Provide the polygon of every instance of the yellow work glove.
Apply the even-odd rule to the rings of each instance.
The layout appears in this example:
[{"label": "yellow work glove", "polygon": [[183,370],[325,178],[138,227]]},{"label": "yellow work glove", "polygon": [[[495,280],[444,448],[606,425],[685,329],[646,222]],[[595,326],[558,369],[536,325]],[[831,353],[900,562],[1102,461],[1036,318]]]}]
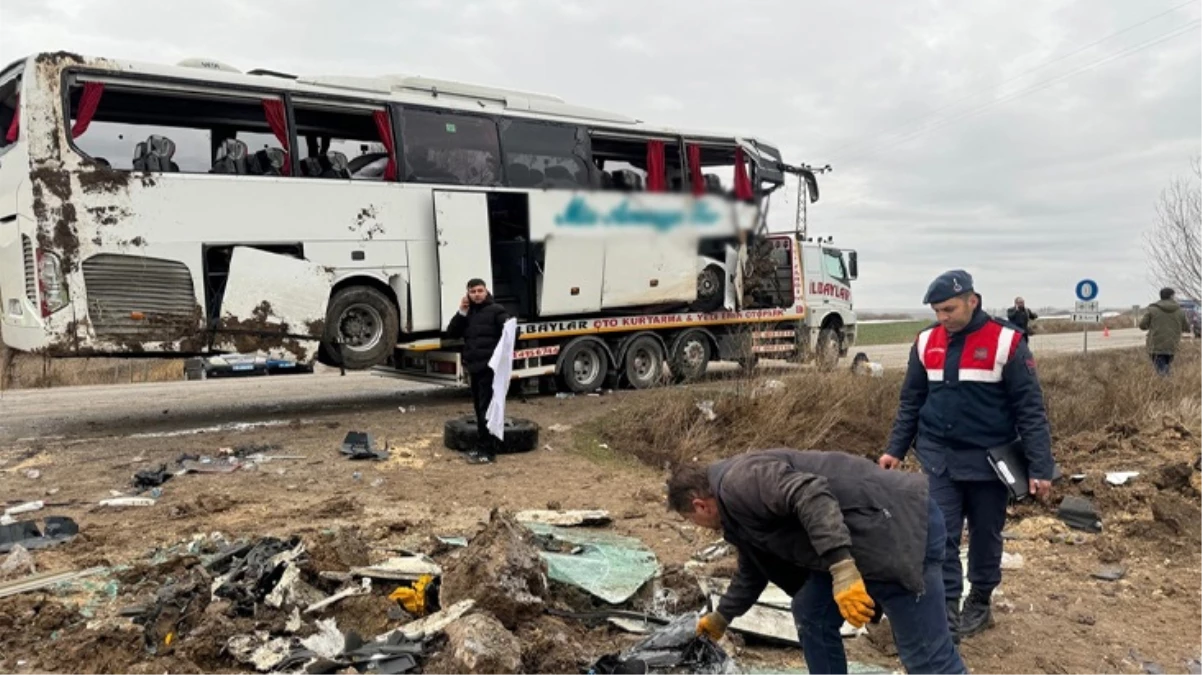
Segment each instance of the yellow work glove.
[{"label": "yellow work glove", "polygon": [[711,612],[701,617],[697,624],[696,631],[697,636],[705,635],[714,641],[720,640],[726,631],[728,624],[727,620],[723,616],[717,612]]},{"label": "yellow work glove", "polygon": [[870,622],[874,615],[874,603],[868,594],[863,580],[853,560],[849,559],[835,563],[829,570],[833,580],[833,595],[841,614],[848,623],[857,628],[861,627]]}]

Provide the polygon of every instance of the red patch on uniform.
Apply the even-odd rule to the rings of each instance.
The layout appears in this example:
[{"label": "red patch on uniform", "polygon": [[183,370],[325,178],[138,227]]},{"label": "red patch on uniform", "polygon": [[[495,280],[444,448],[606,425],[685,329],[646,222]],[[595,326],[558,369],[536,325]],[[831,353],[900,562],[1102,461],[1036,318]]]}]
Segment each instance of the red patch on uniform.
[{"label": "red patch on uniform", "polygon": [[1026,358],[1025,363],[1026,367],[1030,374],[1034,374],[1036,371],[1036,366],[1034,358]]},{"label": "red patch on uniform", "polygon": [[974,351],[974,359],[980,361],[987,359],[988,355],[988,349],[984,347],[977,347]]}]

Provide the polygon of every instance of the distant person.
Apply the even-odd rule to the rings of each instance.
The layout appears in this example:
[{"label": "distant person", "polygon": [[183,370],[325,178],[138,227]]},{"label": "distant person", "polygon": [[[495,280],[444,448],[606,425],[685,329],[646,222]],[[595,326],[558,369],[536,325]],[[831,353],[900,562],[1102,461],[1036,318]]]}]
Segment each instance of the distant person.
[{"label": "distant person", "polygon": [[494,301],[483,280],[474,278],[467,283],[467,294],[462,298],[458,312],[450,321],[446,332],[453,339],[463,339],[462,362],[468,373],[478,431],[476,447],[467,453],[468,462],[475,464],[495,462],[496,444],[488,429],[486,416],[493,397],[494,375],[489,362],[502,338],[505,324],[510,317],[508,313],[502,306]]},{"label": "distant person", "polygon": [[[885,453],[877,460],[883,469],[898,468],[912,445],[930,484],[930,492],[944,516],[948,536],[943,572],[949,627],[957,638],[978,634],[992,624],[991,593],[1001,582],[1002,535],[1010,493],[988,461],[988,450],[1020,443],[1028,463],[1029,491],[1042,501],[1050,495],[1054,466],[1049,425],[1033,356],[1013,325],[984,313],[971,276],[962,269],[942,273],[930,284],[923,302],[933,308],[939,323],[921,332],[911,350],[897,415]],[[971,590],[961,609],[963,580],[959,549],[966,520],[969,534],[968,574]]]},{"label": "distant person", "polygon": [[1021,297],[1015,297],[1014,306],[1008,309],[1007,314],[1009,322],[1013,324],[1024,332],[1024,339],[1031,333],[1034,327],[1033,322],[1039,317],[1036,313],[1025,306],[1025,300]]},{"label": "distant person", "polygon": [[1146,344],[1149,355],[1158,373],[1163,376],[1169,376],[1171,365],[1180,342],[1182,333],[1190,332],[1191,328],[1187,315],[1176,300],[1174,289],[1165,287],[1160,290],[1160,300],[1149,305],[1139,322],[1139,328],[1147,332]]}]

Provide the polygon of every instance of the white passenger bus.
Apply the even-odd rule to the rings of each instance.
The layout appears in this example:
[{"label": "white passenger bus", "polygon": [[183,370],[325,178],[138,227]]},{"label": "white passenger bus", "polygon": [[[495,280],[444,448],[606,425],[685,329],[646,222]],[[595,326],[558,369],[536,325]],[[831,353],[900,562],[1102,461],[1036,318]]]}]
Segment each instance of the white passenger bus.
[{"label": "white passenger bus", "polygon": [[[685,375],[699,372],[681,364],[731,355],[748,338],[760,352],[845,352],[855,338],[849,281],[855,277],[855,255],[788,235],[763,237],[766,200],[790,171],[803,177],[818,196],[813,172],[784,164],[774,147],[755,139],[654,127],[628,117],[572,105],[552,96],[412,77],[303,77],[258,70],[242,73],[216,61],[196,60],[168,66],[46,52],[10,65],[0,75],[0,310],[4,342],[13,349],[59,356],[109,355],[154,356],[263,351],[361,369],[384,365],[416,376],[460,380],[454,345],[441,337],[470,277],[482,277],[522,326],[514,377],[560,374],[562,383],[580,392],[615,374],[641,387],[666,360]],[[820,324],[810,325],[807,304],[821,303]],[[753,337],[736,338],[736,327],[751,325]],[[814,249],[804,268],[801,248]]]}]

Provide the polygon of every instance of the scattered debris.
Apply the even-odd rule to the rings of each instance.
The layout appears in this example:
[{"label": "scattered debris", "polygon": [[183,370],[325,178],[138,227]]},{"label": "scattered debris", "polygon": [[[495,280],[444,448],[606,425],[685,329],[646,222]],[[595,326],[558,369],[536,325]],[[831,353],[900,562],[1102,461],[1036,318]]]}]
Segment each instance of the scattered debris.
[{"label": "scattered debris", "polygon": [[426,617],[417,620],[376,638],[376,641],[386,641],[399,636],[409,640],[421,640],[439,634],[449,625],[472,610],[477,605],[474,600],[466,599]]},{"label": "scattered debris", "polygon": [[516,522],[510,514],[494,510],[485,529],[474,537],[468,547],[459,552],[457,558],[448,564],[442,579],[441,597],[444,603],[456,604],[472,598],[478,607],[490,612],[508,629],[514,630],[523,622],[542,615],[548,593],[547,564],[540,556],[531,532]]},{"label": "scattered debris", "polygon": [[1018,553],[1012,554],[1004,551],[1002,555],[1001,566],[1001,570],[1014,570],[1021,569],[1024,565],[1024,558],[1022,554]]},{"label": "scattered debris", "polygon": [[707,637],[696,635],[695,627],[699,617],[696,612],[681,616],[629,648],[619,653],[602,656],[592,667],[590,672],[601,674],[661,672],[678,669],[693,673],[718,673],[731,672],[734,665],[725,651]]},{"label": "scattered debris", "polygon": [[390,600],[398,602],[407,613],[413,617],[422,617],[439,609],[440,580],[435,575],[425,574],[408,586],[399,586],[388,596]]},{"label": "scattered debris", "polygon": [[36,520],[21,521],[6,525],[0,525],[0,553],[7,553],[18,544],[29,550],[45,548],[70,541],[78,534],[79,528],[75,521],[68,517],[60,516],[48,516],[43,519],[43,528],[39,531]]},{"label": "scattered debris", "polygon": [[115,498],[104,499],[98,502],[99,506],[110,507],[132,507],[153,506],[157,503],[156,499],[147,497],[113,497]]},{"label": "scattered debris", "polygon": [[36,574],[36,568],[33,558],[24,546],[17,544],[12,548],[4,562],[0,566],[0,580],[21,576],[32,575]]},{"label": "scattered debris", "polygon": [[167,464],[160,464],[156,469],[145,469],[135,473],[132,480],[136,493],[141,493],[152,488],[160,486],[173,477],[173,473],[167,472]]},{"label": "scattered debris", "polygon": [[549,577],[555,581],[575,586],[611,604],[622,604],[659,573],[660,568],[654,553],[645,547],[641,541],[611,533],[559,528],[538,523],[526,523],[526,527],[534,532],[542,549],[539,554],[546,563]]},{"label": "scattered debris", "polygon": [[1123,472],[1107,472],[1105,478],[1106,482],[1112,485],[1119,486],[1126,484],[1131,479],[1140,475],[1140,472],[1136,471],[1125,471]]},{"label": "scattered debris", "polygon": [[709,421],[713,421],[717,419],[717,416],[713,409],[714,401],[710,400],[696,402],[697,409],[700,410],[704,417]]},{"label": "scattered debris", "polygon": [[730,545],[724,541],[719,541],[706,547],[693,555],[693,560],[708,563],[732,555],[734,551]]},{"label": "scattered debris", "polygon": [[29,469],[24,472],[24,476],[29,479],[34,480],[38,480],[41,476],[41,471],[37,469]]},{"label": "scattered debris", "polygon": [[548,427],[549,430],[556,433],[564,433],[568,431],[572,428],[571,425],[559,424],[555,424]]},{"label": "scattered debris", "polygon": [[1069,495],[1065,497],[1059,507],[1057,515],[1065,524],[1075,529],[1093,533],[1098,533],[1102,531],[1102,523],[1094,506],[1087,498]]},{"label": "scattered debris", "polygon": [[385,450],[375,450],[374,439],[370,433],[351,431],[345,437],[340,452],[352,460],[385,460],[389,458],[389,452]]},{"label": "scattered debris", "polygon": [[1125,577],[1127,570],[1125,566],[1119,565],[1108,565],[1101,568],[1097,571],[1091,574],[1093,578],[1105,581],[1117,581]]},{"label": "scattered debris", "polygon": [[610,524],[612,520],[609,512],[604,510],[527,510],[516,513],[515,518],[522,523],[537,523],[562,527],[583,526],[601,526]]},{"label": "scattered debris", "polygon": [[446,545],[458,548],[467,547],[469,542],[467,538],[462,536],[447,536],[437,535],[436,540]]},{"label": "scattered debris", "polygon": [[0,598],[50,587],[60,583],[73,580],[103,572],[106,568],[100,567],[93,567],[86,570],[62,572],[49,572],[25,577],[8,582],[0,583]]},{"label": "scattered debris", "polygon": [[451,669],[447,672],[470,673],[521,673],[521,642],[500,622],[489,613],[474,613],[450,624],[445,630],[447,638],[447,653]]},{"label": "scattered debris", "polygon": [[363,578],[360,585],[348,587],[320,601],[310,604],[304,611],[306,614],[313,613],[332,605],[341,600],[359,595],[363,595],[371,592],[371,582],[370,578]]},{"label": "scattered debris", "polygon": [[438,576],[442,575],[442,567],[427,556],[416,554],[405,556],[392,558],[376,565],[365,567],[353,567],[350,571],[352,575],[356,576],[399,581],[416,581],[426,575]]},{"label": "scattered debris", "polygon": [[6,509],[0,517],[0,525],[7,525],[15,522],[12,516],[39,511],[46,505],[43,501],[32,501],[23,503]]}]

